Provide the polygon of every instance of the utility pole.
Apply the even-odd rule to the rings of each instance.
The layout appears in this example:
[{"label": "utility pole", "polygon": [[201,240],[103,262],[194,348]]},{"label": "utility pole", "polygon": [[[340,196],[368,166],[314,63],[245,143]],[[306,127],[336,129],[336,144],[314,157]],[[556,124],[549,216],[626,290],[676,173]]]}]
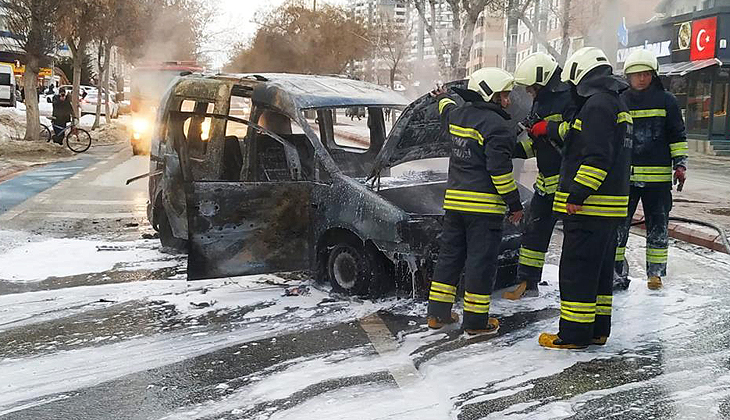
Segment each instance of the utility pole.
[{"label": "utility pole", "polygon": [[313,11],[316,12],[316,10],[317,0],[313,0]]}]

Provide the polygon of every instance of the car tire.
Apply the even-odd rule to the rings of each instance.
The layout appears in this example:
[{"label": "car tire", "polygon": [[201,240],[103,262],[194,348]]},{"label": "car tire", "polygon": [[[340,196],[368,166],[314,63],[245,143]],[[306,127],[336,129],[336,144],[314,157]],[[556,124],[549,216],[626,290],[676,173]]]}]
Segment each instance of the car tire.
[{"label": "car tire", "polygon": [[331,284],[333,291],[347,295],[358,296],[368,296],[374,288],[377,278],[377,265],[375,259],[361,246],[348,243],[339,243],[332,248],[327,258],[327,274]]},{"label": "car tire", "polygon": [[159,213],[158,229],[161,246],[173,249],[177,251],[186,252],[187,250],[187,240],[182,239],[175,237],[165,211],[160,208]]}]

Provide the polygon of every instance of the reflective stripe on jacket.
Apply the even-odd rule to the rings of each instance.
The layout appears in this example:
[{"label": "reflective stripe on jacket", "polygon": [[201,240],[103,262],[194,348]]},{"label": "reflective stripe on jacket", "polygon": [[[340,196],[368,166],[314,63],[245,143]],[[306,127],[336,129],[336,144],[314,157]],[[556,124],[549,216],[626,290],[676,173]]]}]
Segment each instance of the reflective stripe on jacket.
[{"label": "reflective stripe on jacket", "polygon": [[617,93],[605,90],[597,92],[587,99],[572,122],[560,125],[565,132],[564,157],[559,186],[554,199],[553,210],[565,214],[567,204],[583,205],[582,210],[572,217],[579,218],[625,218],[627,214],[631,149],[631,117],[626,106]]},{"label": "reflective stripe on jacket", "polygon": [[621,96],[627,105],[634,122],[633,127],[633,146],[632,151],[631,184],[638,187],[665,188],[671,189],[672,173],[674,168],[687,165],[688,145],[686,138],[685,127],[676,99],[671,93],[665,91],[659,82],[655,81],[650,87],[643,91],[626,90]]},{"label": "reflective stripe on jacket", "polygon": [[450,137],[452,149],[450,154],[447,188],[444,204],[444,209],[448,210],[481,214],[504,215],[507,210],[514,211],[522,209],[516,183],[513,177],[511,160],[516,139],[506,122],[510,116],[497,105],[480,101],[467,102],[460,106],[444,94],[438,98],[438,106],[441,116],[442,125]]}]

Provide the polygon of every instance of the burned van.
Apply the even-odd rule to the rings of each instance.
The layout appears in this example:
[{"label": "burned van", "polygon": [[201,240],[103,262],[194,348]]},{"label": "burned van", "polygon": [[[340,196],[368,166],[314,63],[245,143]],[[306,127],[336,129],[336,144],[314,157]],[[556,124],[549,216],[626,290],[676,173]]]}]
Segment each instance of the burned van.
[{"label": "burned van", "polygon": [[[168,91],[159,110],[152,142],[148,216],[164,244],[188,250],[188,279],[199,279],[309,269],[317,279],[331,282],[333,289],[348,294],[372,295],[396,286],[421,291],[430,277],[438,251],[437,238],[441,229],[449,145],[440,128],[437,106],[427,95],[410,104],[400,94],[372,84],[338,77],[280,74],[192,76],[180,78]],[[520,233],[519,228],[506,224],[497,283],[502,287],[514,282]],[[520,185],[523,200],[531,194]],[[364,110],[361,116],[348,111],[355,108]]]}]

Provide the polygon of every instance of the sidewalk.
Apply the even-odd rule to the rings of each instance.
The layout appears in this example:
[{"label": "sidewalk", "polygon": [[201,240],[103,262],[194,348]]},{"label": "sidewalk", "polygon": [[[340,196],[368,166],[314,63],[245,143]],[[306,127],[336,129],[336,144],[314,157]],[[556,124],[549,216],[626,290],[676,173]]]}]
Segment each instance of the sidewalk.
[{"label": "sidewalk", "polygon": [[[0,114],[0,182],[7,180],[31,168],[61,161],[74,160],[79,156],[66,147],[51,142],[35,141],[24,141],[6,133],[17,133],[16,120],[10,121],[8,111]],[[92,150],[97,146],[104,146],[128,143],[129,135],[126,128],[131,119],[125,117],[108,124],[103,125],[99,128],[90,132],[92,139]],[[93,116],[85,116],[91,117],[93,122]]]}]

